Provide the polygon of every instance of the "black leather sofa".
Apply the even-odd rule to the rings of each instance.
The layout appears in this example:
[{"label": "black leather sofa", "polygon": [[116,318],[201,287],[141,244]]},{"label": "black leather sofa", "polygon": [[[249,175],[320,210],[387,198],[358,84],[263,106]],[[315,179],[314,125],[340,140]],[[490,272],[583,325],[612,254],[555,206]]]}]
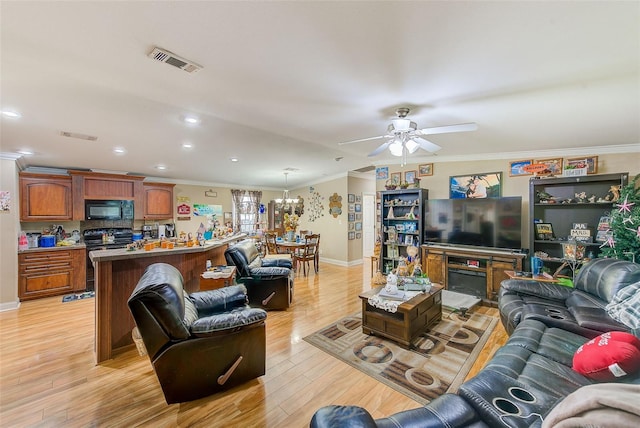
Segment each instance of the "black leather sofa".
[{"label": "black leather sofa", "polygon": [[502,323],[509,335],[521,321],[527,319],[536,319],[550,326],[558,327],[590,338],[595,337],[607,331],[629,331],[628,327],[614,320],[607,314],[605,307],[619,290],[640,280],[640,265],[618,259],[594,259],[582,266],[576,276],[573,288],[550,283],[519,279],[511,279],[503,281],[499,293],[499,309]]},{"label": "black leather sofa", "polygon": [[[355,406],[327,406],[320,409],[313,416],[310,426],[314,428],[337,427],[413,427],[417,428],[442,427],[496,427],[500,426],[521,427],[541,426],[545,417],[569,395],[579,393],[583,387],[598,383],[572,369],[573,357],[580,346],[589,341],[589,337],[547,324],[540,320],[527,318],[519,320],[507,341],[477,375],[462,384],[456,394],[444,394],[425,406],[397,413],[388,417],[375,420],[365,409]],[[598,265],[607,275],[597,275],[594,269],[582,280],[599,282],[585,285],[585,289],[602,290],[620,282],[608,275],[613,272],[606,269],[610,262]],[[635,384],[640,395],[640,371],[619,378],[614,382]],[[620,266],[618,273],[624,277],[635,271],[638,266]],[[537,282],[528,281],[530,287],[537,287]]]},{"label": "black leather sofa", "polygon": [[231,246],[225,250],[225,259],[229,265],[235,265],[237,269],[236,281],[246,286],[250,305],[261,307],[265,309],[285,309],[289,307],[293,298],[293,273],[291,260],[283,258],[261,258],[253,240],[246,239]]},{"label": "black leather sofa", "polygon": [[183,277],[175,267],[161,262],[148,266],[127,302],[144,343],[148,355],[161,386],[167,403],[184,402],[204,397],[255,378],[265,374],[266,344],[265,320],[267,315],[263,309],[249,307],[244,285],[236,285],[214,290],[193,293],[189,296],[183,289]]}]

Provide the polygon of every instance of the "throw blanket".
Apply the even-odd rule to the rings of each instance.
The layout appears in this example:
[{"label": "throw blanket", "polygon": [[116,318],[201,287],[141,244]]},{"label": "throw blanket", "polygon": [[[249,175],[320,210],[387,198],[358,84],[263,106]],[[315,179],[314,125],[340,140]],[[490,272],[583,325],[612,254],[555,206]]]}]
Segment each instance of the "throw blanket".
[{"label": "throw blanket", "polygon": [[544,420],[542,427],[568,428],[597,427],[635,428],[640,427],[640,385],[616,383],[602,383],[582,387],[568,396],[555,407]]},{"label": "throw blanket", "polygon": [[640,282],[636,282],[625,287],[618,291],[609,304],[605,308],[610,317],[632,329],[636,329],[640,328]]}]

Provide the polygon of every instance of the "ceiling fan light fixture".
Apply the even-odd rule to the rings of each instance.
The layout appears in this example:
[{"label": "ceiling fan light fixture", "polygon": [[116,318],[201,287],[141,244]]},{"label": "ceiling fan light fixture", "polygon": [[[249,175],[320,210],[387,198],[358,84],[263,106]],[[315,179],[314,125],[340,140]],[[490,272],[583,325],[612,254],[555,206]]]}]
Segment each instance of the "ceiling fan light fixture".
[{"label": "ceiling fan light fixture", "polygon": [[397,118],[392,120],[392,123],[395,131],[398,132],[408,131],[411,130],[411,122],[409,119],[401,118]]},{"label": "ceiling fan light fixture", "polygon": [[412,154],[416,152],[420,146],[419,144],[412,139],[409,139],[405,144],[406,147],[409,153]]},{"label": "ceiling fan light fixture", "polygon": [[394,139],[394,141],[389,145],[389,149],[392,155],[398,157],[402,156],[403,152],[403,146],[402,142],[398,139]]}]

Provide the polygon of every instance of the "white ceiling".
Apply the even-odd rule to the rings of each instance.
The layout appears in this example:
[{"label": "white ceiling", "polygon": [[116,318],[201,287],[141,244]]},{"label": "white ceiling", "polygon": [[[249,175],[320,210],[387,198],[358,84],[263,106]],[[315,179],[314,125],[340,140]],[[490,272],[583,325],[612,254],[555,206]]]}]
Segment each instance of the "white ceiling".
[{"label": "white ceiling", "polygon": [[[174,180],[282,189],[286,167],[298,169],[287,176],[291,188],[369,165],[399,162],[386,152],[372,159],[366,156],[385,140],[338,146],[338,142],[383,134],[397,107],[412,106],[410,117],[420,128],[476,121],[480,129],[474,132],[435,135],[428,138],[443,147],[436,157],[420,150],[409,161],[439,161],[491,158],[531,158],[559,150],[585,154],[638,151],[640,135],[640,2],[480,2],[221,2],[217,1],[145,2],[0,2],[1,35],[1,108],[20,111],[22,119],[2,118],[1,153],[30,149],[36,153],[22,158],[23,165],[126,171]],[[146,57],[158,45],[205,67],[193,75]],[[96,142],[60,137],[60,130],[99,136]],[[180,120],[186,115],[197,115],[202,123],[189,127]],[[113,147],[125,147],[127,155],[115,156]],[[194,149],[182,149],[182,142],[192,142]],[[154,169],[159,163],[168,166],[165,172]]]}]

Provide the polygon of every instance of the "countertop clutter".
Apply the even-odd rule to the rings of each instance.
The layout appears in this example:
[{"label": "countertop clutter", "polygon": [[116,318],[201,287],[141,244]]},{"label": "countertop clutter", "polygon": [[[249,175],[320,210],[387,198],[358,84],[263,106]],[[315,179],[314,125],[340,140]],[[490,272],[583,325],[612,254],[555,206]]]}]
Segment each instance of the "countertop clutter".
[{"label": "countertop clutter", "polygon": [[204,241],[204,245],[194,246],[183,246],[171,248],[165,248],[157,247],[149,251],[142,249],[131,250],[127,249],[95,250],[90,252],[89,256],[92,261],[105,261],[126,259],[133,258],[138,258],[153,257],[168,254],[182,254],[204,252],[214,248],[218,247],[240,240],[244,239],[248,236],[244,233],[240,233],[220,239]]},{"label": "countertop clutter", "polygon": [[85,249],[86,245],[82,242],[76,243],[74,242],[73,244],[59,245],[54,246],[50,247],[35,247],[22,250],[18,250],[18,254],[27,253],[41,252],[46,251],[71,250],[78,249]]}]

